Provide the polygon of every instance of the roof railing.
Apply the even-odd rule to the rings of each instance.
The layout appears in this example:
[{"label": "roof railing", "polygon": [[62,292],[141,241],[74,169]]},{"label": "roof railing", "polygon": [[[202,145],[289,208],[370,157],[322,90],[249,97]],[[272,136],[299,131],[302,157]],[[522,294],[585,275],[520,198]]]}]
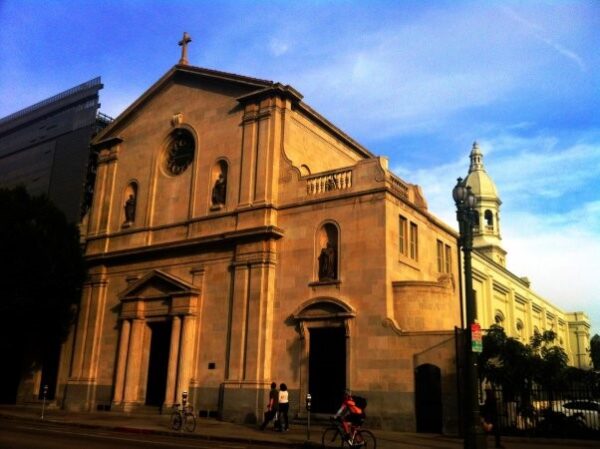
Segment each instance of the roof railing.
[{"label": "roof railing", "polygon": [[23,116],[59,100],[74,94],[97,86],[101,84],[101,77],[97,77],[95,78],[58,94],[14,113],[0,119],[0,124],[5,123],[9,121]]}]

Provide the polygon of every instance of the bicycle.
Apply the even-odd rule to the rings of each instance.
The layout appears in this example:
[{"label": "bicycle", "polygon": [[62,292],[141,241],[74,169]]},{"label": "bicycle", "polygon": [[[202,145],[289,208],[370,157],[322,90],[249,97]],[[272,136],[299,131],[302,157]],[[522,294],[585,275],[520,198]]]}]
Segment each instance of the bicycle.
[{"label": "bicycle", "polygon": [[322,447],[331,448],[359,448],[376,449],[376,439],[373,433],[368,430],[362,429],[360,425],[351,425],[350,435],[346,433],[341,421],[338,419],[334,419],[335,423],[324,430],[322,436]]},{"label": "bicycle", "polygon": [[196,417],[193,411],[193,407],[189,405],[186,405],[180,408],[180,404],[174,404],[173,408],[174,410],[171,415],[170,421],[171,425],[171,429],[178,431],[182,429],[182,427],[189,432],[194,432],[196,425]]}]

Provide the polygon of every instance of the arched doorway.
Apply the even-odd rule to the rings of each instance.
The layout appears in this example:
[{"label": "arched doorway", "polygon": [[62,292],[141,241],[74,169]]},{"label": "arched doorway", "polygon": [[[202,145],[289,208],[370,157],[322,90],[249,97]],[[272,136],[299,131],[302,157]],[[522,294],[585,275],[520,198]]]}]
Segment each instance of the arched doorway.
[{"label": "arched doorway", "polygon": [[301,390],[302,398],[307,393],[311,393],[312,401],[312,411],[316,413],[334,414],[341,402],[344,389],[351,385],[351,379],[349,374],[350,358],[350,323],[356,312],[344,302],[334,298],[316,298],[305,303],[297,309],[293,316],[297,320],[302,346],[301,358],[300,362],[302,383]]},{"label": "arched doorway", "polygon": [[439,367],[429,364],[424,364],[417,367],[415,371],[415,400],[417,432],[430,433],[442,433],[442,407],[441,384],[441,371]]}]

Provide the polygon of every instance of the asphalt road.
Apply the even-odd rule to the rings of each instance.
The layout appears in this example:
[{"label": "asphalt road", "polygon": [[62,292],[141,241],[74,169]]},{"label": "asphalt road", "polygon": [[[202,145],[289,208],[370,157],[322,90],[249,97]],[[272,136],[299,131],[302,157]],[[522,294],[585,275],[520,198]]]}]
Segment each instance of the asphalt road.
[{"label": "asphalt road", "polygon": [[47,423],[35,423],[0,420],[0,449],[67,449],[71,448],[84,449],[137,449],[142,448],[153,449],[174,448],[172,449],[185,448],[206,449],[210,448],[233,449],[243,449],[250,448],[254,449],[273,448],[273,446],[247,445],[240,443],[213,441],[205,441],[198,439],[173,436],[121,432],[102,429],[92,429]]}]

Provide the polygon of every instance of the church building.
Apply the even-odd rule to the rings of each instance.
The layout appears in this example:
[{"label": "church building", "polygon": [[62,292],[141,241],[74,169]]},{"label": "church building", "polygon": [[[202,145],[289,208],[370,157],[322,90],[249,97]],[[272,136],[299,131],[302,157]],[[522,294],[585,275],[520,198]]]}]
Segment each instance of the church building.
[{"label": "church building", "polygon": [[474,233],[472,260],[473,268],[473,287],[475,291],[479,322],[485,330],[494,324],[503,326],[507,336],[515,338],[527,344],[535,332],[542,333],[548,329],[557,333],[557,344],[563,348],[569,357],[569,365],[583,369],[591,369],[589,348],[590,344],[590,320],[584,312],[567,312],[557,307],[531,289],[529,280],[525,277],[519,277],[506,268],[506,251],[501,247],[500,210],[501,201],[495,184],[485,169],[483,161],[483,153],[476,142],[470,154],[470,165],[469,172],[465,180],[477,199],[477,220]]},{"label": "church building", "polygon": [[385,159],[372,154],[304,102],[301,94],[290,85],[191,66],[187,62],[184,38],[182,59],[92,141],[99,154],[93,203],[82,224],[89,274],[74,327],[63,347],[56,400],[68,410],[133,410],[170,408],[186,392],[199,414],[239,422],[257,422],[265,409],[270,382],[286,383],[290,391],[291,415],[305,416],[305,395],[311,393],[314,413],[334,414],[346,388],[368,398],[370,426],[434,432],[456,432],[458,409],[454,328],[461,323],[456,231],[430,214],[420,188],[392,174]]}]

